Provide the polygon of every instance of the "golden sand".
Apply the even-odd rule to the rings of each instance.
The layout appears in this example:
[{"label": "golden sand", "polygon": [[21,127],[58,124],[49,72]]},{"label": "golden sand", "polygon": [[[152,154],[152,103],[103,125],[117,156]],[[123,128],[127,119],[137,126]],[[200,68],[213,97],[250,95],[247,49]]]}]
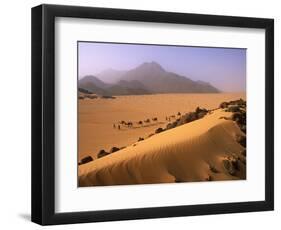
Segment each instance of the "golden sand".
[{"label": "golden sand", "polygon": [[[109,151],[113,146],[120,147],[128,146],[137,141],[140,136],[144,138],[153,133],[158,127],[166,127],[167,123],[166,116],[176,115],[179,111],[182,114],[192,111],[198,106],[208,109],[217,108],[219,104],[223,101],[235,100],[240,98],[245,99],[245,93],[232,94],[228,93],[224,94],[164,94],[152,95],[130,96],[119,96],[115,99],[89,99],[79,100],[79,122],[78,126],[79,136],[78,158],[80,159],[89,155],[95,158],[98,152],[102,149]],[[118,121],[129,121],[136,122],[150,118],[157,117],[159,121],[141,126],[134,124],[134,128],[127,129],[122,127],[119,131],[117,127],[113,129],[113,124],[117,124]]]},{"label": "golden sand", "polygon": [[[246,173],[245,156],[240,153],[245,149],[236,140],[237,136],[242,136],[244,135],[234,121],[230,120],[220,119],[223,117],[230,117],[232,113],[218,109],[203,118],[163,132],[155,135],[140,142],[136,142],[136,138],[130,140],[131,142],[123,149],[104,157],[95,160],[89,163],[79,166],[79,186],[108,185],[158,183],[217,180],[242,179],[246,179]],[[190,106],[186,111],[193,110],[198,104],[206,108],[215,108],[220,102],[234,99],[243,98],[243,94],[238,97],[222,98],[209,96],[210,101],[219,100],[214,106],[214,102],[207,104],[197,103],[203,98],[193,96],[195,101],[190,100],[190,103],[178,103],[170,105],[171,110],[178,110],[184,112],[183,108]],[[149,107],[154,113],[158,109],[162,111],[167,111],[164,105],[168,105],[163,99],[163,103],[157,104],[149,103],[142,105]],[[237,170],[232,174],[225,164],[233,159],[237,160]],[[120,131],[116,130],[117,133],[125,132],[123,139],[131,130]],[[135,106],[128,103],[128,111]],[[111,142],[110,146],[113,146],[110,137],[105,140]],[[113,100],[106,103],[118,103]],[[131,98],[124,98],[124,100],[131,100]],[[122,116],[122,111],[117,117]],[[105,115],[105,120],[110,117]],[[140,115],[146,115],[144,111]],[[90,103],[88,101],[79,103]],[[170,103],[172,100],[170,95]]]}]

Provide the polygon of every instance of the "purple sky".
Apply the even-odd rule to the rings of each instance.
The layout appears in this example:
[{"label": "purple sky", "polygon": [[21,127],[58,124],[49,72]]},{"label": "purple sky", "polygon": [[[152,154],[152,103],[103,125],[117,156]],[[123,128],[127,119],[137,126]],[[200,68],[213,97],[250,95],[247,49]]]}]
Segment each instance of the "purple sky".
[{"label": "purple sky", "polygon": [[246,87],[246,49],[214,48],[197,47],[142,45],[120,44],[108,43],[78,42],[79,54],[79,78],[88,75],[94,75],[99,73],[106,69],[112,68],[118,70],[128,70],[136,67],[144,62],[149,62],[154,61],[160,64],[165,70],[185,76],[193,80],[200,80],[208,82],[221,90],[226,92],[245,91]]}]

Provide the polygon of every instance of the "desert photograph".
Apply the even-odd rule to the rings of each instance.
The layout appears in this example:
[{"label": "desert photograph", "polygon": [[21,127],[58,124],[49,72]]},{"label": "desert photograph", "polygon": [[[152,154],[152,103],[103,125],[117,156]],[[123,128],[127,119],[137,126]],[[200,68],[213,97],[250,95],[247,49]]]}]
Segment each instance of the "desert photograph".
[{"label": "desert photograph", "polygon": [[77,41],[78,51],[77,102],[78,114],[78,154],[78,187],[171,183],[206,182],[229,180],[246,180],[246,49],[240,48],[197,47],[187,46],[90,42]]}]

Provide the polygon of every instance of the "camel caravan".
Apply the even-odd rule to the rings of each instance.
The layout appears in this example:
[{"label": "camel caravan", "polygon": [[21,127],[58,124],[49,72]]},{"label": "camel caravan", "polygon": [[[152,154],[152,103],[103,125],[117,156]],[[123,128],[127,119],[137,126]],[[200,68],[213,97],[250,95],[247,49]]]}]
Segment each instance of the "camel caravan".
[{"label": "camel caravan", "polygon": [[[125,121],[123,120],[115,123],[114,122],[112,127],[115,129],[120,130],[132,128],[136,128],[147,127],[152,125],[156,125],[165,122],[160,122],[158,118],[156,117],[152,117],[154,118],[148,118],[143,120],[137,121],[131,122],[133,121]],[[168,122],[172,121],[177,120],[182,116],[181,112],[179,112],[175,115],[166,116],[164,121]]]},{"label": "camel caravan", "polygon": [[131,121],[125,121],[123,120],[116,123],[113,123],[113,128],[116,129],[120,130],[126,128],[126,129],[131,128],[136,128],[147,127],[147,126],[159,124],[157,116],[152,118],[148,118],[143,120],[133,122]]}]

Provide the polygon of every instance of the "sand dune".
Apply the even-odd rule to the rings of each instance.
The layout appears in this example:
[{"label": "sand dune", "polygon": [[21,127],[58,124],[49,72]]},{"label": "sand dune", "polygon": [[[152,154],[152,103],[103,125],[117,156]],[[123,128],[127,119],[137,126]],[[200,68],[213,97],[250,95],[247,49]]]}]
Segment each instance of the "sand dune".
[{"label": "sand dune", "polygon": [[[216,109],[221,102],[226,101],[235,100],[241,98],[246,99],[245,93],[221,93],[219,94],[165,94],[130,96],[119,96],[115,99],[89,99],[79,100],[79,124],[78,128],[79,134],[79,151],[78,156],[79,160],[89,155],[95,159],[98,152],[102,149],[109,151],[113,146],[120,147],[127,146],[137,141],[140,136],[144,138],[152,133],[154,133],[156,129],[160,127],[164,128],[169,122],[165,120],[165,116],[176,115],[179,111],[182,114],[193,111],[199,106],[208,109]],[[113,124],[122,120],[135,122],[153,117],[157,117],[159,122],[153,122],[149,125],[144,125],[140,128],[135,128],[118,130],[113,128]],[[135,123],[133,127],[138,127]]]},{"label": "sand dune", "polygon": [[246,173],[245,156],[241,154],[244,149],[236,140],[238,136],[243,136],[245,135],[239,128],[235,122],[231,120],[222,119],[222,117],[229,117],[233,114],[230,112],[225,112],[221,109],[217,109],[212,114],[208,114],[203,118],[163,132],[155,135],[142,141],[135,143],[123,149],[104,157],[95,160],[89,163],[79,166],[79,186],[110,185],[158,183],[201,181],[239,179],[246,179]]}]

